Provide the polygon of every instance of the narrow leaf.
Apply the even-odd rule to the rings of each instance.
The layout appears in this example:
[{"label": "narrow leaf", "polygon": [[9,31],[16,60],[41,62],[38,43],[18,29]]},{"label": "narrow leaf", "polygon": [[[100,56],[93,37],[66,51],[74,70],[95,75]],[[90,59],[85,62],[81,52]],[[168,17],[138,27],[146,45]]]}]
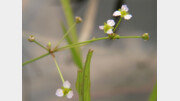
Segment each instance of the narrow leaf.
[{"label": "narrow leaf", "polygon": [[83,85],[83,71],[81,70],[80,69],[77,73],[76,87],[77,93],[78,91],[79,101],[83,101],[82,97],[83,99],[83,97],[82,93],[83,95],[82,91]]},{"label": "narrow leaf", "polygon": [[[74,17],[70,4],[70,0],[60,0],[62,6],[66,19],[68,27],[72,26],[73,25],[75,21],[74,22]],[[81,71],[83,67],[82,61],[80,48],[78,47],[74,48],[71,48],[71,51],[72,57],[75,63],[79,68]],[[69,35],[67,35],[66,39],[69,44],[77,43],[78,42],[76,30],[76,27],[74,27],[71,31]],[[64,34],[65,34],[67,30],[66,29],[63,23],[61,23],[61,26],[63,30]]]},{"label": "narrow leaf", "polygon": [[[82,60],[80,52],[80,49],[77,47],[69,49],[71,50],[72,57],[75,63],[79,68],[81,70],[83,66],[82,65]],[[73,43],[70,37],[69,36],[68,34],[66,37],[66,42],[67,40],[68,44],[73,44]],[[66,29],[63,23],[61,21],[61,27],[64,34],[65,34],[67,30]],[[79,50],[79,51],[78,52],[78,50]]]},{"label": "narrow leaf", "polygon": [[83,99],[82,97],[83,101],[90,101],[91,100],[90,95],[90,84],[91,86],[90,82],[91,84],[90,79],[90,65],[93,52],[94,51],[90,49],[87,55],[85,64],[83,72],[83,86],[82,93]]},{"label": "narrow leaf", "polygon": [[[60,1],[62,5],[63,10],[66,18],[67,23],[70,28],[71,24],[72,26],[75,21],[74,20],[74,16],[71,8],[70,1],[71,0],[60,0]],[[73,42],[77,42],[78,38],[77,40],[76,27],[74,27],[71,32],[71,36],[70,34],[71,38],[71,39]]]}]

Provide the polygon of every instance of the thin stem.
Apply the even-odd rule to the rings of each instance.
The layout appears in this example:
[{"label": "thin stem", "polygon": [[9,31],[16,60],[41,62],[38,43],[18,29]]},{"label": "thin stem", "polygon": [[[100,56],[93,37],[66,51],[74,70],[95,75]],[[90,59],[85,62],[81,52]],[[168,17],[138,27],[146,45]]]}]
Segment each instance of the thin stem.
[{"label": "thin stem", "polygon": [[142,36],[120,36],[120,38],[142,38]]},{"label": "thin stem", "polygon": [[142,38],[142,36],[120,36],[120,39],[131,38]]},{"label": "thin stem", "polygon": [[48,49],[41,44],[35,40],[33,42],[40,46],[41,47],[48,51]]},{"label": "thin stem", "polygon": [[76,21],[68,30],[64,35],[59,41],[54,49],[57,49],[58,47],[65,38],[75,26],[76,25]]},{"label": "thin stem", "polygon": [[120,17],[120,18],[113,31],[114,32],[115,32],[120,23],[122,19],[122,17]]},{"label": "thin stem", "polygon": [[75,47],[80,45],[85,44],[85,45],[95,41],[107,39],[110,37],[101,37],[103,38],[99,38],[86,41],[82,42],[76,43],[62,47],[57,49],[56,51],[58,51],[69,48]]},{"label": "thin stem", "polygon": [[[98,38],[86,41],[72,44],[70,45],[64,46],[60,48],[59,48],[55,51],[54,52],[60,51],[63,50],[70,48],[82,46],[86,45],[92,42],[100,40],[109,39],[109,37],[101,37],[103,38]],[[23,66],[27,64],[37,60],[46,56],[50,54],[51,53],[47,53],[45,54],[44,54],[38,57],[25,62],[22,64]],[[142,38],[142,36],[121,36],[118,38]]]},{"label": "thin stem", "polygon": [[48,53],[44,54],[36,58],[30,60],[23,63],[22,66],[26,65],[27,64],[33,62],[42,58],[50,54],[51,53]]},{"label": "thin stem", "polygon": [[70,45],[59,48],[55,51],[54,52],[60,51],[71,48],[84,46],[90,43],[85,43],[83,44],[78,44],[70,46],[68,46]]},{"label": "thin stem", "polygon": [[54,61],[59,73],[59,75],[63,83],[64,83],[64,79],[59,66],[58,65],[57,61],[54,56],[52,56]]}]

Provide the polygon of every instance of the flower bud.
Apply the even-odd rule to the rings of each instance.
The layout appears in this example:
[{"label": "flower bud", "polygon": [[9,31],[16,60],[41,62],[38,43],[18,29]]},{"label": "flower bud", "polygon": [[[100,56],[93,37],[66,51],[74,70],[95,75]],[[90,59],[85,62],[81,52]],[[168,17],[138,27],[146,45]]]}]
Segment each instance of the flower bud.
[{"label": "flower bud", "polygon": [[142,39],[147,40],[149,40],[149,33],[145,33],[142,35]]},{"label": "flower bud", "polygon": [[28,40],[31,42],[33,42],[35,39],[36,38],[32,35],[30,35]]},{"label": "flower bud", "polygon": [[119,39],[120,37],[120,36],[116,34],[114,37],[114,39]]},{"label": "flower bud", "polygon": [[51,49],[51,42],[48,42],[47,47],[49,49]]},{"label": "flower bud", "polygon": [[76,23],[81,23],[82,22],[82,18],[78,16],[76,18],[75,16]]}]

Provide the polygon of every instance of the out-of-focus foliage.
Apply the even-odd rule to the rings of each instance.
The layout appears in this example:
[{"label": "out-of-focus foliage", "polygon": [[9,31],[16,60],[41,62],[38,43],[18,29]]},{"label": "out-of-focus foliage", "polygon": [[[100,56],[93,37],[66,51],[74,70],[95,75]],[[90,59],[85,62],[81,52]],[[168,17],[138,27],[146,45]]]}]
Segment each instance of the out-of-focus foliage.
[{"label": "out-of-focus foliage", "polygon": [[156,85],[154,87],[149,99],[149,101],[157,101],[157,82]]},{"label": "out-of-focus foliage", "polygon": [[[66,17],[66,19],[68,26],[69,27],[74,24],[75,20],[74,22],[74,16],[72,12],[72,10],[70,4],[70,0],[60,0],[61,3],[63,8],[64,13]],[[82,66],[82,61],[80,49],[79,47],[74,47],[76,48],[71,48],[71,51],[72,57],[75,63],[79,68],[80,69],[82,69],[83,65]],[[76,43],[78,39],[77,40],[76,27],[74,27],[71,31],[71,32],[66,38],[66,39],[68,43],[69,44]],[[65,34],[67,30],[66,29],[63,23],[61,23],[61,26],[63,30],[64,34]]]}]

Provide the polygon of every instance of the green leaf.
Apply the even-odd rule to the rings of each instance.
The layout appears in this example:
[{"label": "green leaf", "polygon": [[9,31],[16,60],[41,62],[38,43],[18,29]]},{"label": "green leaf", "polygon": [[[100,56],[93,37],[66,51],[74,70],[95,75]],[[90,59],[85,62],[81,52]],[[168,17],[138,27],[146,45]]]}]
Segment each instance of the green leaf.
[{"label": "green leaf", "polygon": [[[74,20],[74,16],[71,8],[70,1],[71,0],[60,0],[60,1],[62,5],[63,10],[66,18],[67,24],[70,28],[71,24],[72,26],[75,21]],[[78,41],[76,31],[76,27],[74,27],[71,31],[70,37],[71,37],[72,42],[77,42]]]},{"label": "green leaf", "polygon": [[154,87],[149,99],[149,101],[157,101],[157,82],[156,85]]},{"label": "green leaf", "polygon": [[[63,8],[64,13],[66,18],[67,24],[69,27],[73,25],[75,21],[74,22],[74,18],[70,4],[70,0],[60,0],[61,3]],[[74,47],[76,48],[71,48],[71,51],[72,57],[75,63],[79,68],[81,71],[83,67],[82,61],[80,48],[78,47]],[[72,34],[67,35],[66,39],[69,44],[77,43],[78,41],[76,31],[76,27],[75,27],[69,32]],[[64,34],[65,34],[67,30],[66,29],[63,23],[61,23],[61,26]]]},{"label": "green leaf", "polygon": [[82,93],[83,99],[83,101],[90,101],[91,100],[90,95],[90,65],[93,52],[94,51],[90,49],[87,55],[85,64],[83,72],[83,87],[82,91],[83,95]]},{"label": "green leaf", "polygon": [[[79,68],[81,71],[83,67],[82,64],[82,60],[79,47],[76,47],[74,48],[69,49],[71,50],[72,57],[75,63]],[[73,42],[69,35],[68,36],[67,34],[66,39],[68,43],[68,44],[72,44],[76,42]],[[67,30],[66,29],[63,23],[61,21],[61,27],[64,34],[65,34]]]},{"label": "green leaf", "polygon": [[94,51],[90,49],[88,52],[86,59],[85,65],[84,66],[83,71],[79,70],[77,76],[78,74],[76,84],[76,88],[78,92],[79,96],[79,101],[89,101],[91,100],[90,95],[90,67],[91,59],[93,52]]},{"label": "green leaf", "polygon": [[82,94],[83,82],[83,71],[81,70],[80,69],[77,73],[76,87],[76,89],[78,93],[79,97],[79,101],[83,101],[82,97],[84,96],[82,96],[83,92]]}]

